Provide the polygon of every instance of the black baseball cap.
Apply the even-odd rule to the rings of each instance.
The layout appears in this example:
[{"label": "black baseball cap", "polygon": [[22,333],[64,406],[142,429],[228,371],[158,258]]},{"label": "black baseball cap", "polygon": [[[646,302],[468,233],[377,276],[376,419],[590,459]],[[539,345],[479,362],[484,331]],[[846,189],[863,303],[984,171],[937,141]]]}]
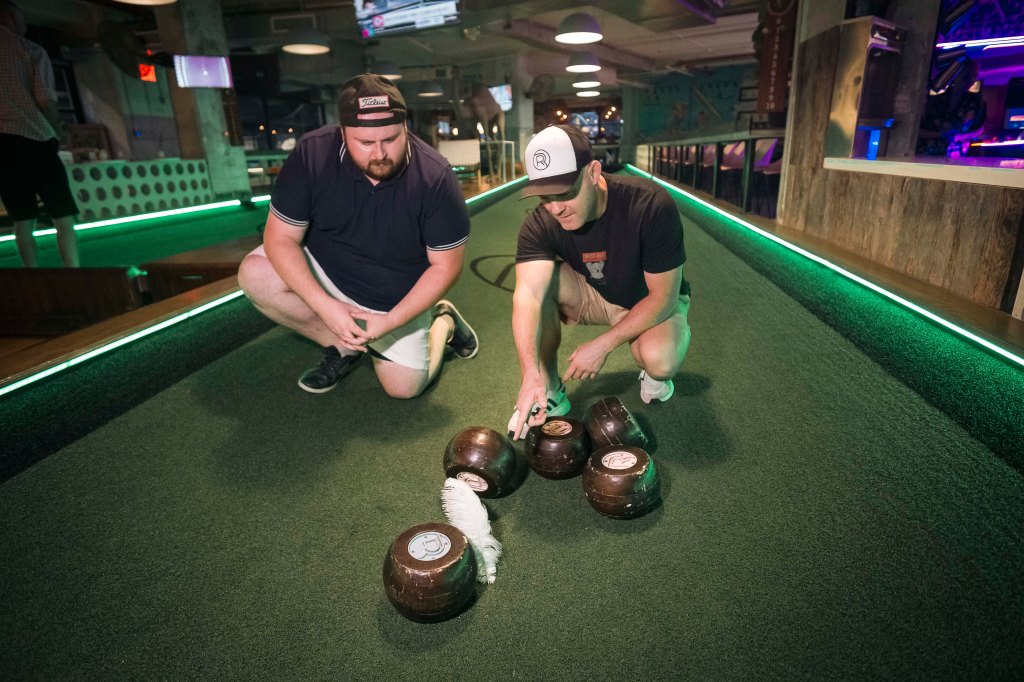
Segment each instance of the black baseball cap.
[{"label": "black baseball cap", "polygon": [[564,125],[550,125],[539,133],[528,143],[524,155],[524,165],[530,180],[522,193],[522,198],[534,196],[563,194],[573,188],[582,170],[594,160],[589,139],[575,127]]},{"label": "black baseball cap", "polygon": [[[338,113],[340,124],[345,127],[380,127],[405,122],[407,113],[405,101],[399,90],[391,81],[376,74],[363,74],[346,81],[342,86],[338,107]],[[363,114],[390,113],[390,116],[370,119],[359,117]]]}]

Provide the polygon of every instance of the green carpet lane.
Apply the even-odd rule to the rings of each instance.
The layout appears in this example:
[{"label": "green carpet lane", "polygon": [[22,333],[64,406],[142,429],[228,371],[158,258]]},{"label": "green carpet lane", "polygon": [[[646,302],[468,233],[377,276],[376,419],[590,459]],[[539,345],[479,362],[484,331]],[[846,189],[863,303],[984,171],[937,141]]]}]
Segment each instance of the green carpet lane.
[{"label": "green carpet lane", "polygon": [[[459,429],[475,424],[503,430],[518,390],[518,369],[510,334],[510,293],[467,271],[450,296],[481,335],[478,358],[447,363],[438,382],[416,401],[387,399],[365,364],[332,393],[316,396],[299,391],[294,381],[320,354],[311,344],[280,328],[263,333],[0,486],[5,614],[0,620],[0,668],[11,677],[218,677],[384,679],[634,679],[1013,678],[1024,672],[1024,487],[1020,476],[983,445],[703,231],[687,223],[688,277],[693,283],[693,343],[671,403],[647,407],[639,401],[636,369],[626,348],[614,352],[599,380],[568,386],[576,417],[599,396],[618,395],[656,437],[653,453],[664,482],[664,505],[634,522],[605,519],[587,506],[579,478],[553,482],[533,475],[512,496],[488,502],[495,534],[506,547],[494,585],[478,587],[476,604],[456,619],[435,625],[414,624],[398,615],[384,597],[380,568],[390,542],[413,524],[444,519],[440,507],[443,447]],[[512,261],[516,229],[529,203],[509,198],[474,217],[469,255],[485,278],[499,281]],[[575,328],[566,332],[562,357],[597,330]]]}]

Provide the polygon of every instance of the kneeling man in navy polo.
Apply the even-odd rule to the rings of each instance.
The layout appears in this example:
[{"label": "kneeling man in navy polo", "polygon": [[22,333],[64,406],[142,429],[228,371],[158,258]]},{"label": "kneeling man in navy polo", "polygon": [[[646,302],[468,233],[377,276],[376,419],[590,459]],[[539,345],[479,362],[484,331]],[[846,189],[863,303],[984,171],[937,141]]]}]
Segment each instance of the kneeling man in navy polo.
[{"label": "kneeling man in navy polo", "polygon": [[461,274],[470,223],[459,183],[445,158],[406,130],[406,103],[397,88],[387,79],[367,73],[343,84],[338,107],[340,125],[329,125],[304,135],[283,166],[274,189],[262,245],[243,260],[238,279],[249,300],[266,316],[325,347],[321,363],[302,374],[298,386],[314,394],[329,391],[367,354],[371,355],[377,376],[388,396],[408,399],[419,395],[437,375],[447,351],[461,358],[473,358],[478,350],[478,336],[451,302],[442,298]]}]

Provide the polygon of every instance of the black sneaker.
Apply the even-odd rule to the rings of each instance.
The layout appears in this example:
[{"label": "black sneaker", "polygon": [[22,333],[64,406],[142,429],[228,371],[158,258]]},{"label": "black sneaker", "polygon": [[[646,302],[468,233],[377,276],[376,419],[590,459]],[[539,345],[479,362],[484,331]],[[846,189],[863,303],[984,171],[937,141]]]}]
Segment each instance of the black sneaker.
[{"label": "black sneaker", "polygon": [[450,301],[442,299],[434,306],[434,317],[447,314],[455,321],[455,330],[447,344],[459,358],[468,359],[475,357],[479,349],[478,337],[476,333]]},{"label": "black sneaker", "polygon": [[364,354],[341,356],[337,348],[331,346],[325,348],[323,359],[319,365],[306,371],[299,380],[298,384],[303,390],[313,393],[324,393],[333,389],[342,378],[352,371]]}]

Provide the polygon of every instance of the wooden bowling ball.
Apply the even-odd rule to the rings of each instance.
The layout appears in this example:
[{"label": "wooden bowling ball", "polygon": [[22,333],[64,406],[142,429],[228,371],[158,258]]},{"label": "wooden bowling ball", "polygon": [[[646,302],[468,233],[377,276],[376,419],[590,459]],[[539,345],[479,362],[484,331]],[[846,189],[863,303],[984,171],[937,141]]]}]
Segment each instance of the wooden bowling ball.
[{"label": "wooden bowling ball", "polygon": [[590,436],[593,450],[609,446],[631,446],[647,450],[650,446],[649,440],[636,420],[618,397],[611,396],[600,399],[589,407],[584,418],[584,424]]},{"label": "wooden bowling ball", "polygon": [[461,612],[474,599],[477,567],[472,547],[462,532],[455,527],[444,523],[428,523],[415,526],[398,536],[388,551],[383,566],[383,578],[386,596],[400,614],[412,620],[422,622],[436,622],[450,618]]},{"label": "wooden bowling ball", "polygon": [[640,516],[655,508],[660,501],[661,484],[652,458],[641,448],[630,446],[609,446],[593,452],[584,469],[582,479],[584,491],[589,502],[594,509],[608,517],[619,519],[628,519]]},{"label": "wooden bowling ball", "polygon": [[548,479],[562,479],[574,477],[582,472],[590,453],[590,438],[581,421],[567,417],[549,417],[543,424],[530,428],[526,436],[525,449],[530,467],[538,474]]},{"label": "wooden bowling ball", "polygon": [[456,434],[447,445],[443,462],[446,476],[464,480],[481,498],[495,498],[510,493],[521,481],[526,468],[523,458],[518,455],[507,437],[490,428],[482,427],[469,427]]}]

